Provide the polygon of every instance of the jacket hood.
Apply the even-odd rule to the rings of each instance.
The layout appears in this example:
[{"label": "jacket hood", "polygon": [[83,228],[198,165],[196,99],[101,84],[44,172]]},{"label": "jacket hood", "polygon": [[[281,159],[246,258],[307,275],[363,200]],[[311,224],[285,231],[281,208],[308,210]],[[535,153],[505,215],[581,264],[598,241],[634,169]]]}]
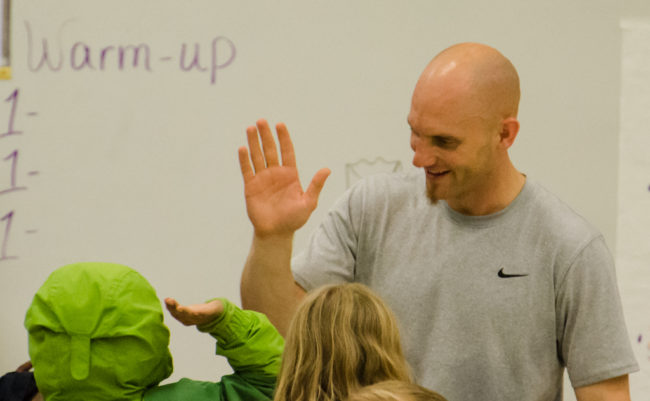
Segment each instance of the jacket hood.
[{"label": "jacket hood", "polygon": [[61,267],[52,273],[35,295],[25,317],[25,326],[29,334],[29,352],[37,385],[46,401],[69,400],[141,400],[143,391],[168,377],[172,371],[172,359],[169,350],[169,329],[164,325],[161,304],[154,290],[144,277],[130,267],[108,263],[79,263]]}]

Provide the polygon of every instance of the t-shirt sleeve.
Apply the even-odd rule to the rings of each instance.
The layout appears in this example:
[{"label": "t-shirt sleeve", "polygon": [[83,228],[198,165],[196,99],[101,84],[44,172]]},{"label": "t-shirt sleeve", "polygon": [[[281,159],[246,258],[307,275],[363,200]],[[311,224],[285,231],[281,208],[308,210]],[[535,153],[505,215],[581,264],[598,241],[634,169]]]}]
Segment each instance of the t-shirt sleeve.
[{"label": "t-shirt sleeve", "polygon": [[589,385],[608,379],[631,373],[639,369],[634,356],[625,324],[613,261],[602,236],[598,236],[590,241],[576,256],[559,284],[556,303],[557,312],[558,354],[566,365],[573,388]]},{"label": "t-shirt sleeve", "polygon": [[354,187],[343,195],[329,212],[324,220],[311,236],[307,248],[292,258],[292,270],[295,281],[307,291],[326,284],[336,284],[353,281],[355,276],[355,266],[357,243],[357,238],[354,221],[355,207],[354,208],[355,191]]}]

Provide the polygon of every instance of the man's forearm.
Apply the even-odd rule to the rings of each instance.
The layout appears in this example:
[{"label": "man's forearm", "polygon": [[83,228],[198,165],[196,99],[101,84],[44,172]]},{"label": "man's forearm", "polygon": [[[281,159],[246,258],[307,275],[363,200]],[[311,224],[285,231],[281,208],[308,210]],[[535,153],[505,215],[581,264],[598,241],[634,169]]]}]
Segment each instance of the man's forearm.
[{"label": "man's forearm", "polygon": [[306,293],[294,280],[291,270],[291,259],[293,235],[286,236],[271,236],[263,238],[254,236],[250,251],[242,274],[241,287],[242,305],[244,309],[249,309],[264,313],[283,336],[285,335],[294,312],[297,306]]},{"label": "man's forearm", "polygon": [[622,376],[610,379],[587,386],[581,387],[575,389],[576,397],[578,401],[630,401],[628,375],[624,375]]}]

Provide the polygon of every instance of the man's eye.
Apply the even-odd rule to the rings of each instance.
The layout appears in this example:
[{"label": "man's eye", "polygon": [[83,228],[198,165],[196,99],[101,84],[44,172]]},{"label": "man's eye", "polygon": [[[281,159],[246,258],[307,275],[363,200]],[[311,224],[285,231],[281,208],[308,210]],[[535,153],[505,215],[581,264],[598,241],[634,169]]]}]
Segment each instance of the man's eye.
[{"label": "man's eye", "polygon": [[457,147],[459,143],[458,142],[458,141],[452,138],[442,137],[433,137],[432,140],[433,145],[439,147],[447,149],[453,149]]},{"label": "man's eye", "polygon": [[433,137],[432,140],[433,144],[437,146],[445,146],[449,145],[451,141],[449,139],[441,137]]}]

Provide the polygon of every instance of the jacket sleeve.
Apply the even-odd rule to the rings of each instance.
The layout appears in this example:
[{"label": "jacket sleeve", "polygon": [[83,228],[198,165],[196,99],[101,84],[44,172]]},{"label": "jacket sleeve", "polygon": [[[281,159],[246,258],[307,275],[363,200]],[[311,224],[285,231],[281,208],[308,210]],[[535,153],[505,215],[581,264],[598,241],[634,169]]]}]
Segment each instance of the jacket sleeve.
[{"label": "jacket sleeve", "polygon": [[242,310],[227,300],[219,298],[224,306],[224,312],[212,322],[207,324],[198,326],[199,331],[210,333],[217,341],[216,354],[226,357],[236,374],[244,376],[250,375],[275,378],[279,372],[284,344],[284,339],[270,322],[266,316],[260,313],[248,310]]}]

